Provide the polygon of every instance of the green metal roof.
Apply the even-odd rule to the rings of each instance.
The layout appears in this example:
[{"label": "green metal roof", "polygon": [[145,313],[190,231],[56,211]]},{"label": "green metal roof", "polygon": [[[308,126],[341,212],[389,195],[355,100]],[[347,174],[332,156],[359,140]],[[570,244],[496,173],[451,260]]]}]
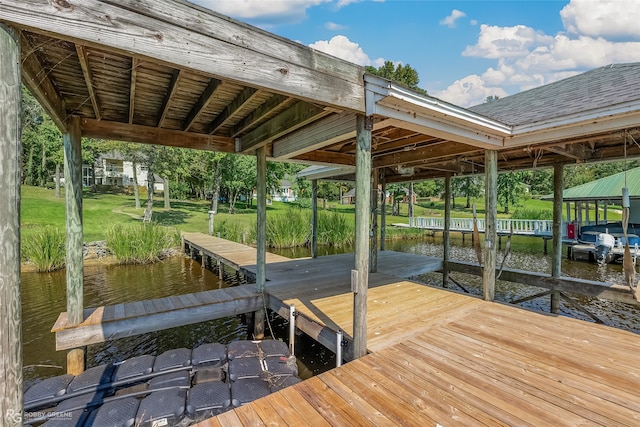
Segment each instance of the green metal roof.
[{"label": "green metal roof", "polygon": [[[640,199],[640,167],[603,178],[564,190],[563,197],[564,201],[600,200],[602,201],[611,200],[620,201],[622,196],[622,188],[625,187],[625,173],[626,175],[626,185],[629,189],[630,198],[635,199]],[[542,197],[545,200],[553,200],[553,194]]]}]

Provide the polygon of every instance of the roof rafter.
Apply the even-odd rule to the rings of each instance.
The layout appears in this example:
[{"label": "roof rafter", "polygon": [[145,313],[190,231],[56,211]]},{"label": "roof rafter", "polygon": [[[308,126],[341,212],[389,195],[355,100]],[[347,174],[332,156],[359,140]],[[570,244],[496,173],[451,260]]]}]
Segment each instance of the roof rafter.
[{"label": "roof rafter", "polygon": [[163,104],[160,110],[160,117],[157,124],[159,128],[163,127],[163,124],[169,110],[172,100],[177,88],[182,74],[180,69],[174,69],[172,75],[171,80],[167,89],[166,95],[164,99]]},{"label": "roof rafter", "polygon": [[221,127],[239,111],[253,99],[262,91],[249,87],[245,87],[238,95],[212,122],[209,126],[207,133],[212,134],[216,132]]},{"label": "roof rafter", "polygon": [[183,131],[188,131],[193,124],[198,118],[209,104],[213,98],[215,92],[223,83],[219,80],[212,78],[209,82],[206,88],[200,96],[198,100],[192,108],[184,121],[183,126]]},{"label": "roof rafter", "polygon": [[22,72],[23,82],[32,94],[45,109],[56,125],[64,133],[67,129],[67,116],[63,101],[49,77],[46,71],[37,57],[35,49],[31,45],[22,32],[16,31],[20,36],[21,52]]},{"label": "roof rafter", "polygon": [[279,94],[274,94],[271,98],[235,125],[231,136],[236,137],[251,127],[260,122],[274,110],[292,98]]},{"label": "roof rafter", "polygon": [[93,74],[89,65],[89,59],[85,47],[79,44],[75,45],[79,61],[83,74],[85,82],[89,95],[93,108],[95,117],[97,120],[101,120],[101,114],[100,105],[93,84]]},{"label": "roof rafter", "polygon": [[373,168],[379,168],[400,165],[425,164],[435,159],[442,158],[470,153],[478,150],[477,147],[470,146],[463,144],[454,144],[441,142],[433,144],[415,149],[377,156],[373,160]]},{"label": "roof rafter", "polygon": [[135,111],[135,96],[136,90],[137,70],[141,62],[139,58],[133,57],[132,62],[131,73],[130,82],[131,80],[130,86],[129,113],[129,117],[128,121],[132,125]]}]

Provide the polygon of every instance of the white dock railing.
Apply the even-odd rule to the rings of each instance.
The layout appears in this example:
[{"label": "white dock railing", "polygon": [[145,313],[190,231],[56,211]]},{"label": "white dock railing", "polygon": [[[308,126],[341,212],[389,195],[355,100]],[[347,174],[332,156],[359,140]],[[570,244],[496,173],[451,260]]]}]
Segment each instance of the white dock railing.
[{"label": "white dock railing", "polygon": [[[498,219],[496,225],[498,233],[510,233],[512,226],[514,235],[547,236],[552,237],[552,231],[553,221],[549,220],[509,219]],[[413,228],[419,228],[431,230],[444,230],[444,218],[413,217],[415,218],[409,218],[409,226]],[[450,231],[467,232],[473,232],[473,218],[451,218],[450,227]],[[485,220],[479,217],[477,220],[479,232],[484,232],[485,228]],[[562,230],[563,237],[567,236],[567,226],[563,221]]]}]

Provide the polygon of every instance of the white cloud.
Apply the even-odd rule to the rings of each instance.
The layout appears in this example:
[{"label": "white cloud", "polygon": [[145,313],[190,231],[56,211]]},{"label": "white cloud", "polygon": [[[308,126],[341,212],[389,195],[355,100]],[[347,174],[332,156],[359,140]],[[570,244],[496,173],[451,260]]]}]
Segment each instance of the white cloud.
[{"label": "white cloud", "polygon": [[450,15],[440,21],[440,25],[444,25],[449,27],[450,28],[455,28],[457,20],[463,17],[467,17],[465,13],[459,10],[455,9],[453,9]]},{"label": "white cloud", "polygon": [[503,96],[508,92],[513,93],[553,82],[595,68],[614,63],[635,62],[640,61],[640,0],[598,1],[572,0],[560,13],[566,30],[555,35],[548,35],[536,29],[522,25],[507,27],[481,25],[477,41],[462,52],[463,56],[497,60],[495,64],[484,72],[468,76],[457,81],[441,92],[430,90],[431,94],[462,106],[468,106],[480,103],[489,95]]},{"label": "white cloud", "polygon": [[271,24],[289,22],[301,22],[306,16],[306,11],[308,8],[332,1],[333,0],[271,0],[267,1],[261,0],[189,0],[192,2],[220,13],[231,16],[238,19],[256,19],[262,22]]},{"label": "white cloud", "polygon": [[332,31],[339,31],[347,29],[348,27],[344,25],[339,24],[332,22],[329,22],[325,23],[325,28]]},{"label": "white cloud", "polygon": [[495,59],[509,57],[516,57],[525,55],[529,52],[531,48],[543,44],[547,44],[551,42],[553,38],[531,28],[523,25],[519,25],[511,27],[501,27],[482,24],[480,29],[480,33],[476,45],[472,46],[468,46],[462,54],[464,56],[472,56]]},{"label": "white cloud", "polygon": [[318,50],[337,57],[363,66],[368,65],[372,65],[378,67],[384,63],[384,59],[380,58],[372,61],[369,57],[357,43],[350,41],[345,35],[338,35],[329,40],[321,40],[309,45],[311,47]]},{"label": "white cloud", "polygon": [[560,11],[564,26],[569,33],[597,37],[628,37],[640,39],[640,2],[636,0],[573,0]]},{"label": "white cloud", "polygon": [[438,98],[462,107],[467,107],[482,103],[487,97],[496,95],[500,97],[507,97],[507,92],[500,87],[486,86],[483,78],[477,75],[470,75],[462,79],[456,81],[443,91],[431,93],[430,94]]}]

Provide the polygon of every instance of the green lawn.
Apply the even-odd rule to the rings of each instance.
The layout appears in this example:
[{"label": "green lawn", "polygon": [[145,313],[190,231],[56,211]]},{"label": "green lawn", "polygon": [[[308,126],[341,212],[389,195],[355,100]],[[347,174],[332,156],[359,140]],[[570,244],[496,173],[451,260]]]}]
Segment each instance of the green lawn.
[{"label": "green lawn", "polygon": [[[141,219],[135,219],[131,215],[143,216],[143,209],[135,209],[134,197],[129,195],[97,194],[85,190],[83,202],[83,220],[85,241],[103,240],[109,227],[115,224],[132,224],[139,223]],[[22,186],[21,224],[25,232],[37,225],[50,225],[64,229],[65,225],[65,204],[64,193],[61,198],[56,198],[54,190],[37,187]],[[208,232],[208,211],[211,205],[206,201],[171,201],[172,209],[164,210],[162,198],[157,198],[154,206],[153,221],[159,224],[176,227],[180,231]],[[215,229],[224,235],[225,230],[233,228],[237,234],[245,233],[248,238],[255,232],[256,202],[250,208],[242,203],[236,204],[236,214],[228,214],[228,205],[219,205],[219,211],[215,216]],[[431,217],[443,217],[445,204],[441,201],[422,201],[415,208],[414,216]],[[346,215],[348,221],[355,222],[354,213],[355,205],[342,205],[336,202],[326,202],[326,209],[337,211]],[[390,216],[391,206],[387,205],[387,224],[400,223],[408,223],[407,212],[407,204],[401,204],[399,216]],[[267,216],[281,212],[285,213],[290,209],[302,209],[293,204],[275,202],[268,206]],[[458,198],[452,217],[472,217],[472,209],[465,208],[466,198]],[[530,209],[539,210],[552,210],[551,202],[529,199],[520,203]],[[478,216],[484,217],[484,199],[476,199]],[[610,210],[608,216],[608,220],[619,220],[621,215]],[[504,218],[510,217],[500,212],[497,217]],[[319,208],[323,207],[323,201],[319,201]],[[511,213],[517,208],[511,206]],[[390,229],[390,234],[395,233]]]}]

